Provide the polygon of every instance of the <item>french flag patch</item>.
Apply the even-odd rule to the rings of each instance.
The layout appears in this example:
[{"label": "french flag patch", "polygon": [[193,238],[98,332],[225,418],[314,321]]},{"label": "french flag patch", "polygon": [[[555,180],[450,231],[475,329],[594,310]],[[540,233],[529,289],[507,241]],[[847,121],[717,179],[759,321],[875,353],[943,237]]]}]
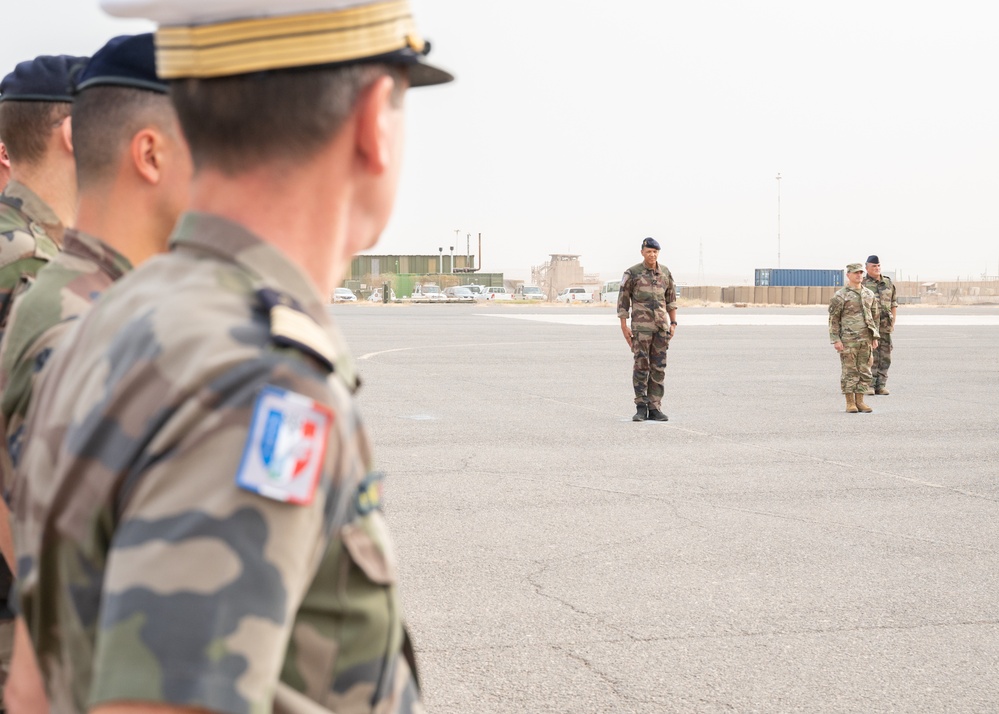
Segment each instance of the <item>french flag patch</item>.
[{"label": "french flag patch", "polygon": [[236,479],[237,486],[281,502],[303,505],[311,503],[318,485],[325,459],[327,443],[333,420],[333,413],[328,407],[298,393],[268,385],[261,390],[255,405],[249,433]]}]

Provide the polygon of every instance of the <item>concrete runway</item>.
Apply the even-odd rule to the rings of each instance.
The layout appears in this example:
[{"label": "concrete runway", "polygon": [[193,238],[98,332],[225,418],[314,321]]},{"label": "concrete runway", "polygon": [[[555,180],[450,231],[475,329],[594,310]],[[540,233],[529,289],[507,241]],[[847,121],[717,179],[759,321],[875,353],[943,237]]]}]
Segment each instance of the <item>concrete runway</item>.
[{"label": "concrete runway", "polygon": [[373,440],[377,467],[387,472],[387,511],[401,562],[402,591],[422,671],[426,705],[435,714],[589,712],[999,712],[999,449],[996,406],[999,399],[999,308],[900,309],[888,397],[867,397],[874,414],[847,415],[839,388],[839,359],[828,342],[823,308],[681,309],[667,369],[667,423],[632,423],[631,357],[610,307],[479,305],[338,305],[331,308],[355,355],[365,384],[358,398]]}]

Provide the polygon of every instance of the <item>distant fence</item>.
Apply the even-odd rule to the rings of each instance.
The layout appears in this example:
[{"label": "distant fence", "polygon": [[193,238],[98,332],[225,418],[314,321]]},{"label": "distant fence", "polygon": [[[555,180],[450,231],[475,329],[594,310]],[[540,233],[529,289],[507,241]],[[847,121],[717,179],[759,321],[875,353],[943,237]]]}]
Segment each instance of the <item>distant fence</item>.
[{"label": "distant fence", "polygon": [[[684,301],[711,303],[767,305],[827,305],[839,287],[798,286],[794,287],[756,286],[691,286],[683,285],[681,295]],[[899,304],[999,304],[999,280],[924,283],[911,281],[895,283]]]}]

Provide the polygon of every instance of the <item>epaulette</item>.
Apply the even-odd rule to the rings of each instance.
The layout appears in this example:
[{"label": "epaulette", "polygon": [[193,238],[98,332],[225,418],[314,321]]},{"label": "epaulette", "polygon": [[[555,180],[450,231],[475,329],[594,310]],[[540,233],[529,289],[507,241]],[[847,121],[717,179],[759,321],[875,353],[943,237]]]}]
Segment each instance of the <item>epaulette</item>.
[{"label": "epaulette", "polygon": [[256,294],[263,307],[269,312],[271,337],[275,344],[296,349],[313,358],[329,371],[333,373],[336,351],[331,339],[323,328],[310,317],[294,299],[270,288],[262,288]]}]

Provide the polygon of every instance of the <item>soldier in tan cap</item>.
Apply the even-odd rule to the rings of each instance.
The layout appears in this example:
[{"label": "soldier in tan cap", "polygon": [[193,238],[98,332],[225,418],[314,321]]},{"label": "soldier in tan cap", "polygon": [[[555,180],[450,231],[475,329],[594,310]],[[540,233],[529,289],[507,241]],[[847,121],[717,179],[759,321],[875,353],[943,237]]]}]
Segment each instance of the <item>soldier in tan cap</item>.
[{"label": "soldier in tan cap", "polygon": [[872,350],[877,348],[879,335],[878,326],[878,309],[875,295],[862,285],[864,266],[859,263],[852,263],[846,266],[847,284],[834,294],[829,306],[829,331],[830,341],[841,357],[841,387],[846,399],[846,412],[852,413],[873,411],[864,401],[864,396],[872,382],[871,362]]},{"label": "soldier in tan cap", "polygon": [[390,713],[423,711],[412,650],[403,623],[392,544],[381,508],[382,474],[373,469],[371,449],[352,396],[358,385],[352,360],[323,306],[356,252],[373,246],[391,214],[403,147],[403,104],[406,87],[450,81],[451,76],[422,62],[427,47],[416,31],[408,3],[319,0],[138,0],[104,3],[114,13],[155,19],[158,72],[167,81],[195,163],[190,212],[181,217],[168,254],[152,259],[121,279],[88,313],[55,354],[35,391],[16,483],[25,485],[14,501],[18,563],[28,563],[19,598],[34,641],[54,712]]}]

